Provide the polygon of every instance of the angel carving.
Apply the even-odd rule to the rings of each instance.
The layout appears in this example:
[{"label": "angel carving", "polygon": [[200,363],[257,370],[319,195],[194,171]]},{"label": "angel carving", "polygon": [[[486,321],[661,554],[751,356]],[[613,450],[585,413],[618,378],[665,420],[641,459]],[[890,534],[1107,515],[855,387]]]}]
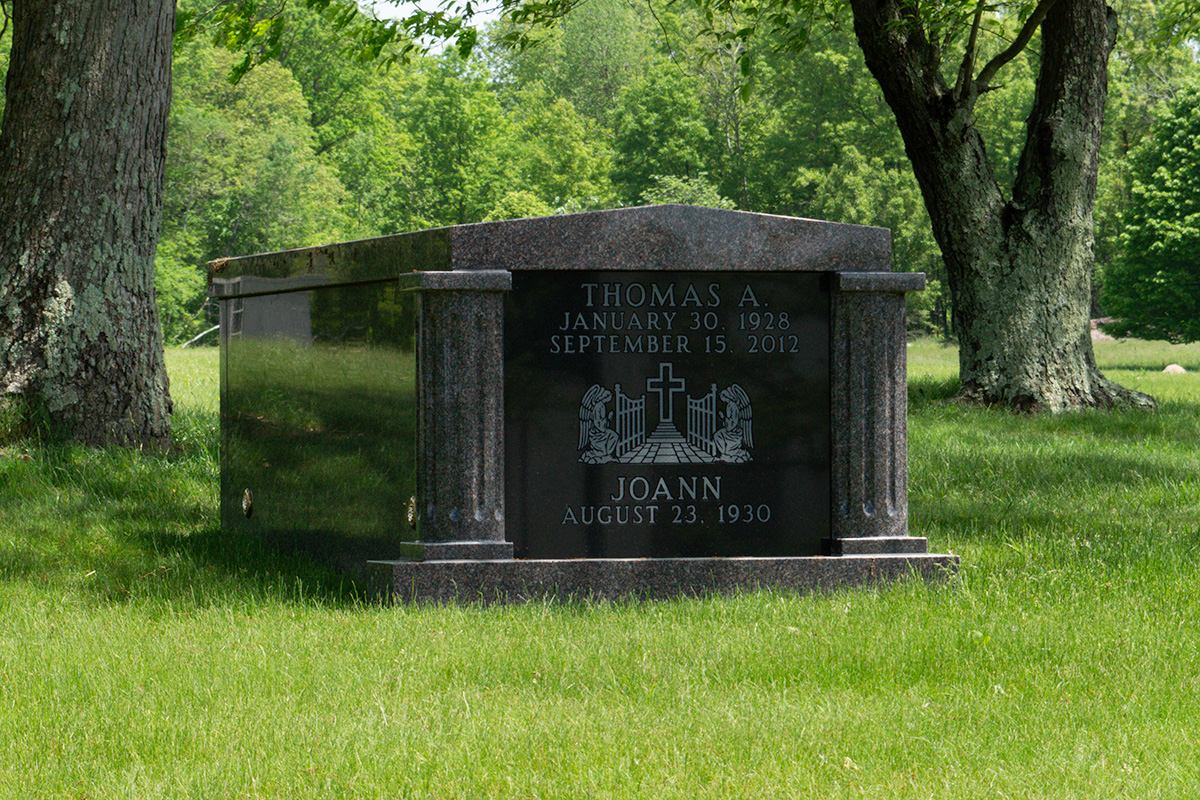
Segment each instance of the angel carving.
[{"label": "angel carving", "polygon": [[611,429],[608,424],[611,412],[606,411],[605,405],[613,399],[613,393],[595,383],[586,393],[581,403],[579,413],[579,450],[583,451],[580,457],[581,463],[598,464],[614,461],[619,438],[617,432]]},{"label": "angel carving", "polygon": [[713,440],[717,450],[717,456],[721,461],[731,463],[744,463],[751,460],[749,449],[753,448],[752,421],[752,409],[749,397],[739,384],[732,384],[720,393],[720,399],[726,403],[723,427],[714,434]]}]

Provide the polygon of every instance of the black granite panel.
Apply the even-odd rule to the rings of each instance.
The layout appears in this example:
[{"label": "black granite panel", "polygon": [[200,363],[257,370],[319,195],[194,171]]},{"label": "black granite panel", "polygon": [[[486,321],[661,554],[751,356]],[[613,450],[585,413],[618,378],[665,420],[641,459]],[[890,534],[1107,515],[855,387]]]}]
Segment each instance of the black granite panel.
[{"label": "black granite panel", "polygon": [[523,558],[591,558],[815,555],[830,532],[830,299],[827,276],[813,273],[515,271],[505,317],[505,410],[507,535]]},{"label": "black granite panel", "polygon": [[402,531],[410,531],[406,508],[415,491],[416,396],[414,338],[414,298],[393,281],[223,300],[222,383],[222,522],[228,532],[269,536],[342,564],[360,564],[365,557],[398,557]]}]

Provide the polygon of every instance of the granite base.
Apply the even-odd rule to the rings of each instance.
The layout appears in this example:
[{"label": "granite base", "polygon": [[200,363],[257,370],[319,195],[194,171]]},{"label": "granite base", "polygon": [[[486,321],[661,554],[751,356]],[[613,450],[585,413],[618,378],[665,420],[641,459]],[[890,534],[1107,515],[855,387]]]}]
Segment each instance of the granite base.
[{"label": "granite base", "polygon": [[469,541],[427,542],[420,541],[401,543],[399,555],[408,560],[426,561],[441,560],[466,560],[470,561],[489,560],[510,560],[513,556],[513,544],[506,541]]},{"label": "granite base", "polygon": [[765,588],[800,592],[823,591],[883,584],[910,577],[932,582],[948,581],[958,572],[959,556],[944,554],[879,554],[860,556],[756,558],[590,559],[566,560],[422,561],[409,560],[369,562],[368,568],[377,584],[397,603],[517,602],[545,598],[564,600],[583,599],[597,600],[664,599],[681,596],[725,595]]},{"label": "granite base", "polygon": [[893,554],[903,554],[907,555],[924,554],[928,552],[927,538],[905,535],[903,536],[883,536],[847,538],[841,537],[828,540],[829,552],[836,556],[859,556]]}]

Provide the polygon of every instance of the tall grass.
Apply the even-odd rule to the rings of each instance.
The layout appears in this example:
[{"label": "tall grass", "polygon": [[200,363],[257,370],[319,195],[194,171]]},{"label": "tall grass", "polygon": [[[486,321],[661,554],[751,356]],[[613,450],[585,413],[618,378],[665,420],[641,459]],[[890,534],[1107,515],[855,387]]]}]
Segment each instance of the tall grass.
[{"label": "tall grass", "polygon": [[942,588],[910,583],[884,589],[810,596],[763,592],[731,598],[650,603],[532,604],[510,607],[380,607],[360,600],[308,566],[225,543],[216,524],[216,368],[211,350],[170,352],[178,451],[166,456],[35,446],[8,447],[0,459],[0,797],[179,798],[739,797],[1016,798],[1192,797],[1200,783],[1200,652],[1197,547],[1200,542],[1200,376],[1162,376],[1160,362],[1188,365],[1185,351],[1154,344],[1137,355],[1097,348],[1109,376],[1160,396],[1161,411],[1032,418],[952,404],[955,352],[924,341],[909,349],[914,401],[909,424],[911,531],[963,556],[960,579]]}]

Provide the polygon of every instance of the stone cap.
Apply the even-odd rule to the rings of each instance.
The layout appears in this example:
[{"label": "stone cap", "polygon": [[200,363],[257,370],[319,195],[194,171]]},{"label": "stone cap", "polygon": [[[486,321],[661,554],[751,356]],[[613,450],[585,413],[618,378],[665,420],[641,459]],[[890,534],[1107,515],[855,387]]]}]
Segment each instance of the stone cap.
[{"label": "stone cap", "polygon": [[357,241],[213,261],[210,265],[209,294],[226,297],[217,286],[245,275],[276,280],[312,275],[330,285],[387,280],[415,271],[564,269],[631,271],[753,271],[886,272],[890,269],[890,231],[886,229],[756,213],[678,205],[662,205],[455,226]]},{"label": "stone cap", "polygon": [[401,291],[485,291],[500,292],[512,290],[512,273],[506,270],[452,270],[450,271],[419,271],[400,276],[398,280]]},{"label": "stone cap", "polygon": [[833,290],[840,292],[904,292],[923,291],[926,286],[926,273],[858,272],[838,272],[833,277]]}]

